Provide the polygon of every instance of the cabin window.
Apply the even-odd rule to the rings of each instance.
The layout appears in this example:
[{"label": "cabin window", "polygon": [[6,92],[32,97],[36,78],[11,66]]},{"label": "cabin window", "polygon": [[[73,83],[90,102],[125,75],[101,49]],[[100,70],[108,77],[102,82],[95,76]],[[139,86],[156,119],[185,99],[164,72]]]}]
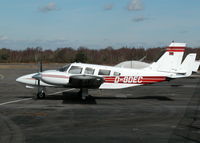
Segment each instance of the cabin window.
[{"label": "cabin window", "polygon": [[94,74],[94,70],[95,69],[91,68],[86,67],[84,74],[89,74],[93,75]]},{"label": "cabin window", "polygon": [[114,72],[113,75],[116,76],[120,76],[122,74],[118,72]]},{"label": "cabin window", "polygon": [[98,75],[110,75],[110,70],[106,70],[100,69]]},{"label": "cabin window", "polygon": [[74,74],[81,74],[82,70],[82,67],[76,66],[72,66],[69,71],[69,73]]}]

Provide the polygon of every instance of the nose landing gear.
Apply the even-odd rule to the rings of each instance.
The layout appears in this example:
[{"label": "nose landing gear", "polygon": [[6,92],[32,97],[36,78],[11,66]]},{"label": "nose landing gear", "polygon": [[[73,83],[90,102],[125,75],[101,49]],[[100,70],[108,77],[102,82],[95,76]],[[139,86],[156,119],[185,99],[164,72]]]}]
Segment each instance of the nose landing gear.
[{"label": "nose landing gear", "polygon": [[46,90],[42,89],[37,93],[37,99],[44,99],[46,95],[45,91]]}]

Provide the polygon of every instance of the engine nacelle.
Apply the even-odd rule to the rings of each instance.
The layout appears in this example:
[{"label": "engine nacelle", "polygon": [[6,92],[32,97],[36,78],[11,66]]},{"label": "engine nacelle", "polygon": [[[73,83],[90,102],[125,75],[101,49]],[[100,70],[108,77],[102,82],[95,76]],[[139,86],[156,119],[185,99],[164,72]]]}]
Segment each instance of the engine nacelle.
[{"label": "engine nacelle", "polygon": [[101,77],[86,75],[74,75],[76,76],[71,76],[69,79],[69,86],[73,88],[88,88],[92,89],[99,88],[100,86],[104,81],[105,80]]}]

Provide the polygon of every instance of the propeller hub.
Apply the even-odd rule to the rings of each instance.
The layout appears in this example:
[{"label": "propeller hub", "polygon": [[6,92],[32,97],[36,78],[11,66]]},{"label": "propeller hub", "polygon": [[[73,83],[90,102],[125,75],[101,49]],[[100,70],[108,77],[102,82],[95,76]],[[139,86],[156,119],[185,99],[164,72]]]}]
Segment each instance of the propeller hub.
[{"label": "propeller hub", "polygon": [[38,73],[34,75],[31,77],[37,80],[41,80],[41,76],[42,77],[40,73]]}]

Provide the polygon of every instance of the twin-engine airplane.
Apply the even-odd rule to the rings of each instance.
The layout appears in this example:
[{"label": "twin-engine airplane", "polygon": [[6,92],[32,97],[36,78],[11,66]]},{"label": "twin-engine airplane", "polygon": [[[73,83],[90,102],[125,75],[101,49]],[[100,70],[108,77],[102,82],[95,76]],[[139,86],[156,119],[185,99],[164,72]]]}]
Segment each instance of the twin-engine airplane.
[{"label": "twin-engine airplane", "polygon": [[75,63],[69,64],[57,70],[52,70],[42,71],[42,65],[40,68],[40,72],[26,75],[20,77],[16,79],[17,82],[22,83],[30,87],[37,87],[38,89],[37,98],[40,99],[45,98],[45,87],[50,87],[79,88],[82,99],[86,99],[88,95],[88,89],[118,89],[125,88],[147,84],[150,84],[158,82],[166,81],[170,79],[189,77],[193,72],[197,72],[199,67],[200,63],[199,61],[195,61],[196,57],[196,53],[192,53],[187,55],[183,62],[182,61],[184,52],[186,47],[186,43],[171,43],[164,54],[160,58],[157,62],[155,62],[148,66],[142,69],[124,68],[122,63],[121,67],[115,66],[108,66],[89,64],[79,63]]}]

